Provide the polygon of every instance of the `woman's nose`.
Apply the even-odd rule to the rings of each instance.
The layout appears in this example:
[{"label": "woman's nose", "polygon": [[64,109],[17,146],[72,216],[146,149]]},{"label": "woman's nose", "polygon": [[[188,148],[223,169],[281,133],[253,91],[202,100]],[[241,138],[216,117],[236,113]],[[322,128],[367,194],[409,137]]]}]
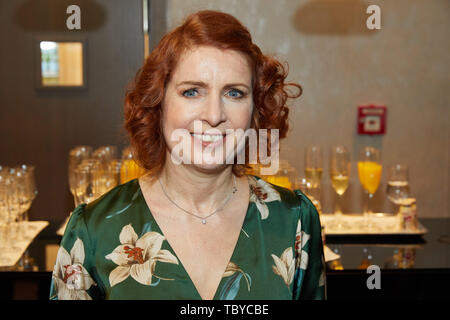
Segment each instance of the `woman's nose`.
[{"label": "woman's nose", "polygon": [[202,112],[202,120],[207,122],[212,127],[216,127],[222,122],[226,121],[226,116],[222,99],[221,99],[220,95],[211,95],[205,102]]}]

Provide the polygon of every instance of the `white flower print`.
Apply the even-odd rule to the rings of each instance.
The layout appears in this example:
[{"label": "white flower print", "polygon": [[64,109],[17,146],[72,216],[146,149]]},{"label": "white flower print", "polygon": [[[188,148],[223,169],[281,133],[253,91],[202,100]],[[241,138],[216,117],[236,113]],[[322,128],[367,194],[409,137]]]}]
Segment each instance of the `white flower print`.
[{"label": "white flower print", "polygon": [[244,277],[247,283],[247,288],[249,292],[250,290],[250,285],[248,277],[248,274],[247,274],[234,263],[230,261],[227,266],[225,271],[222,277],[227,277],[232,276],[236,272],[240,272]]},{"label": "white flower print", "polygon": [[301,220],[299,219],[298,221],[296,233],[295,247],[296,259],[297,260],[296,264],[296,268],[306,269],[308,264],[308,260],[309,258],[308,253],[304,250],[303,250],[310,237],[310,235],[301,230]]},{"label": "white flower print", "polygon": [[109,279],[111,287],[123,281],[131,275],[132,278],[143,285],[152,285],[152,276],[165,280],[173,280],[171,279],[164,279],[155,275],[154,272],[157,261],[169,263],[178,264],[178,259],[171,253],[167,250],[160,250],[165,236],[155,232],[147,232],[139,239],[131,224],[123,227],[119,236],[120,245],[114,249],[112,253],[108,254],[105,258],[112,261],[118,265],[109,275]]},{"label": "white flower print", "polygon": [[70,255],[61,245],[58,251],[56,262],[52,276],[54,281],[55,289],[59,300],[92,300],[87,291],[92,285],[96,285],[83,265],[85,257],[84,246],[82,240],[78,238],[75,242],[71,251],[70,250]]},{"label": "white flower print", "polygon": [[275,274],[281,276],[285,283],[288,287],[292,282],[294,277],[295,265],[295,261],[293,255],[292,249],[293,248],[289,247],[285,249],[280,258],[273,254],[271,255],[275,263],[275,264],[272,268]]},{"label": "white flower print", "polygon": [[277,190],[274,189],[272,185],[261,179],[255,181],[255,179],[250,179],[251,183],[250,184],[250,201],[255,203],[260,213],[263,220],[268,218],[269,212],[268,206],[267,206],[266,202],[281,201],[281,197]]}]

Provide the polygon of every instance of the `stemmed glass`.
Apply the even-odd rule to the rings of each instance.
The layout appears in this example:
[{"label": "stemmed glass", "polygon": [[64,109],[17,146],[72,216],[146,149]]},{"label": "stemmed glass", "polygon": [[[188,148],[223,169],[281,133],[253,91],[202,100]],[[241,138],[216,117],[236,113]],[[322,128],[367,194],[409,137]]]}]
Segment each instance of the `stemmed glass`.
[{"label": "stemmed glass", "polygon": [[342,221],[341,198],[347,189],[349,184],[350,166],[350,156],[349,152],[345,146],[338,145],[336,146],[332,146],[330,154],[330,177],[332,184],[333,188],[337,194],[337,198],[335,203],[334,216],[335,217],[334,221],[331,225],[331,227],[341,229],[349,226]]},{"label": "stemmed glass", "polygon": [[17,170],[17,168],[9,168],[9,177],[7,183],[7,188],[10,225],[10,229],[12,244],[16,249],[15,244],[17,240],[21,240],[20,226],[21,224],[21,215],[23,212],[24,204],[24,195],[21,189],[24,183],[24,177],[23,173]]},{"label": "stemmed glass", "polygon": [[81,202],[77,195],[77,191],[76,190],[78,181],[77,180],[75,171],[80,163],[84,160],[90,158],[92,151],[92,147],[88,146],[77,146],[69,151],[68,177],[70,190],[73,195],[74,199],[75,207],[77,207]]},{"label": "stemmed glass", "polygon": [[372,217],[373,213],[371,207],[371,201],[375,192],[376,192],[379,186],[381,178],[382,170],[382,166],[380,162],[380,150],[373,147],[365,147],[360,150],[358,165],[358,169],[359,179],[361,184],[364,189],[367,196],[365,199],[363,212],[364,220],[364,226],[370,230],[374,228]]},{"label": "stemmed glass", "polygon": [[410,194],[408,174],[408,166],[404,164],[396,164],[389,167],[387,173],[387,189],[386,193],[389,200],[397,205],[401,205],[404,203],[405,199],[409,198]]},{"label": "stemmed glass", "polygon": [[[27,236],[28,218],[27,214],[32,202],[37,195],[37,191],[34,176],[34,166],[24,165],[13,167],[4,167],[0,166],[0,250],[3,255],[21,249],[17,242],[30,239]],[[9,259],[3,256],[0,263],[10,263]],[[24,255],[20,261],[24,261],[24,257],[27,257],[28,253],[26,250]]]},{"label": "stemmed glass", "polygon": [[[19,209],[19,214],[16,219],[17,221],[17,233],[16,240],[31,240],[29,232],[37,227],[28,225],[29,217],[28,212],[31,205],[38,193],[36,186],[34,173],[35,171],[35,166],[24,164],[18,167],[15,167],[15,175],[17,186],[16,190],[19,201],[20,211]],[[29,254],[28,250],[26,250],[19,261],[18,265],[24,268],[32,267],[33,261]]]},{"label": "stemmed glass", "polygon": [[92,153],[92,157],[95,158],[99,159],[102,163],[102,165],[107,165],[112,159],[116,159],[118,156],[118,151],[116,146],[102,146],[98,148]]},{"label": "stemmed glass", "polygon": [[[4,254],[9,248],[9,221],[8,189],[8,174],[9,168],[3,167],[5,166],[0,166],[0,252]],[[9,259],[5,258],[1,253],[0,256],[0,263],[4,264],[9,262]]]},{"label": "stemmed glass", "polygon": [[300,189],[311,201],[317,210],[319,214],[322,214],[322,210],[320,202],[318,199],[320,190],[318,188],[314,188],[311,180],[305,177],[297,177],[296,176],[294,185],[295,184],[294,188],[296,189]]},{"label": "stemmed glass", "polygon": [[35,180],[35,167],[32,165],[28,165],[24,164],[17,168],[17,172],[19,172],[23,177],[21,187],[21,192],[23,201],[23,206],[21,209],[21,221],[25,223],[24,234],[27,235],[28,228],[33,230],[35,227],[28,225],[27,223],[29,220],[29,210],[32,204],[38,193]]},{"label": "stemmed glass", "polygon": [[[410,204],[411,199],[410,196],[409,180],[408,175],[408,166],[404,164],[396,164],[389,167],[387,173],[387,191],[386,189],[387,198],[397,206],[396,214],[398,218],[401,206]],[[399,226],[394,224],[394,228]]]},{"label": "stemmed glass", "polygon": [[20,216],[20,209],[21,211],[19,192],[18,193],[19,180],[16,176],[16,168],[5,167],[0,171],[1,193],[0,204],[1,216],[0,221],[2,228],[2,234],[3,238],[2,245],[2,253],[5,253],[20,249],[17,245],[18,224],[18,220]]},{"label": "stemmed glass", "polygon": [[320,187],[320,185],[323,169],[323,156],[321,148],[318,146],[314,145],[312,146],[307,146],[305,150],[305,174],[307,178],[311,180],[314,188]]},{"label": "stemmed glass", "polygon": [[89,158],[84,160],[79,164],[75,170],[75,186],[77,199],[82,203],[88,203],[94,200],[98,197],[98,189],[95,185],[95,178],[99,169],[101,166],[99,159]]},{"label": "stemmed glass", "polygon": [[98,148],[93,152],[92,157],[98,161],[98,165],[93,168],[93,177],[94,181],[93,185],[95,194],[100,195],[105,193],[110,190],[117,185],[116,177],[115,173],[118,165],[117,160],[118,162],[117,155],[118,157],[117,147],[113,146],[103,146]]},{"label": "stemmed glass", "polygon": [[75,201],[75,207],[82,203],[89,203],[96,199],[116,186],[120,183],[120,172],[122,166],[122,162],[118,157],[117,146],[102,146],[94,150],[89,146],[78,146],[69,151],[69,185]]}]

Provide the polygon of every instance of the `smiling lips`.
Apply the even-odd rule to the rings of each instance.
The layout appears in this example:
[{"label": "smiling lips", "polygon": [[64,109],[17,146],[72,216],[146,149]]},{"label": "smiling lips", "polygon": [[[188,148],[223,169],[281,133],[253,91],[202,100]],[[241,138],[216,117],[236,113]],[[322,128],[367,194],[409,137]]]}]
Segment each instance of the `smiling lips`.
[{"label": "smiling lips", "polygon": [[224,134],[197,134],[191,133],[191,134],[194,138],[199,140],[202,144],[203,148],[204,147],[211,145],[212,146],[219,145],[221,140],[223,144],[227,136]]}]

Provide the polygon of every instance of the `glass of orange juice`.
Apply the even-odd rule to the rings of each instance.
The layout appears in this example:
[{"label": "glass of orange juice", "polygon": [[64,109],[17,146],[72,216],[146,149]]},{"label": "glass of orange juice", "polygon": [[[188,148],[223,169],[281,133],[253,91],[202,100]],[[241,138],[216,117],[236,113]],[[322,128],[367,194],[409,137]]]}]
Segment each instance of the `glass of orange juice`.
[{"label": "glass of orange juice", "polygon": [[373,147],[365,147],[360,150],[358,165],[358,173],[360,182],[365,191],[367,195],[363,211],[365,228],[366,227],[369,229],[373,229],[374,227],[371,217],[373,213],[371,209],[370,202],[378,188],[380,183],[382,171],[382,166],[380,162],[380,150]]},{"label": "glass of orange juice", "polygon": [[271,183],[285,188],[292,189],[296,176],[297,176],[295,168],[293,168],[287,160],[279,160],[279,165],[278,163],[279,168],[276,174],[266,176],[266,181]]},{"label": "glass of orange juice", "polygon": [[146,170],[140,166],[138,164],[133,157],[131,146],[127,146],[122,152],[121,164],[120,171],[120,184],[123,184],[131,180],[136,179],[140,177],[146,173]]}]

